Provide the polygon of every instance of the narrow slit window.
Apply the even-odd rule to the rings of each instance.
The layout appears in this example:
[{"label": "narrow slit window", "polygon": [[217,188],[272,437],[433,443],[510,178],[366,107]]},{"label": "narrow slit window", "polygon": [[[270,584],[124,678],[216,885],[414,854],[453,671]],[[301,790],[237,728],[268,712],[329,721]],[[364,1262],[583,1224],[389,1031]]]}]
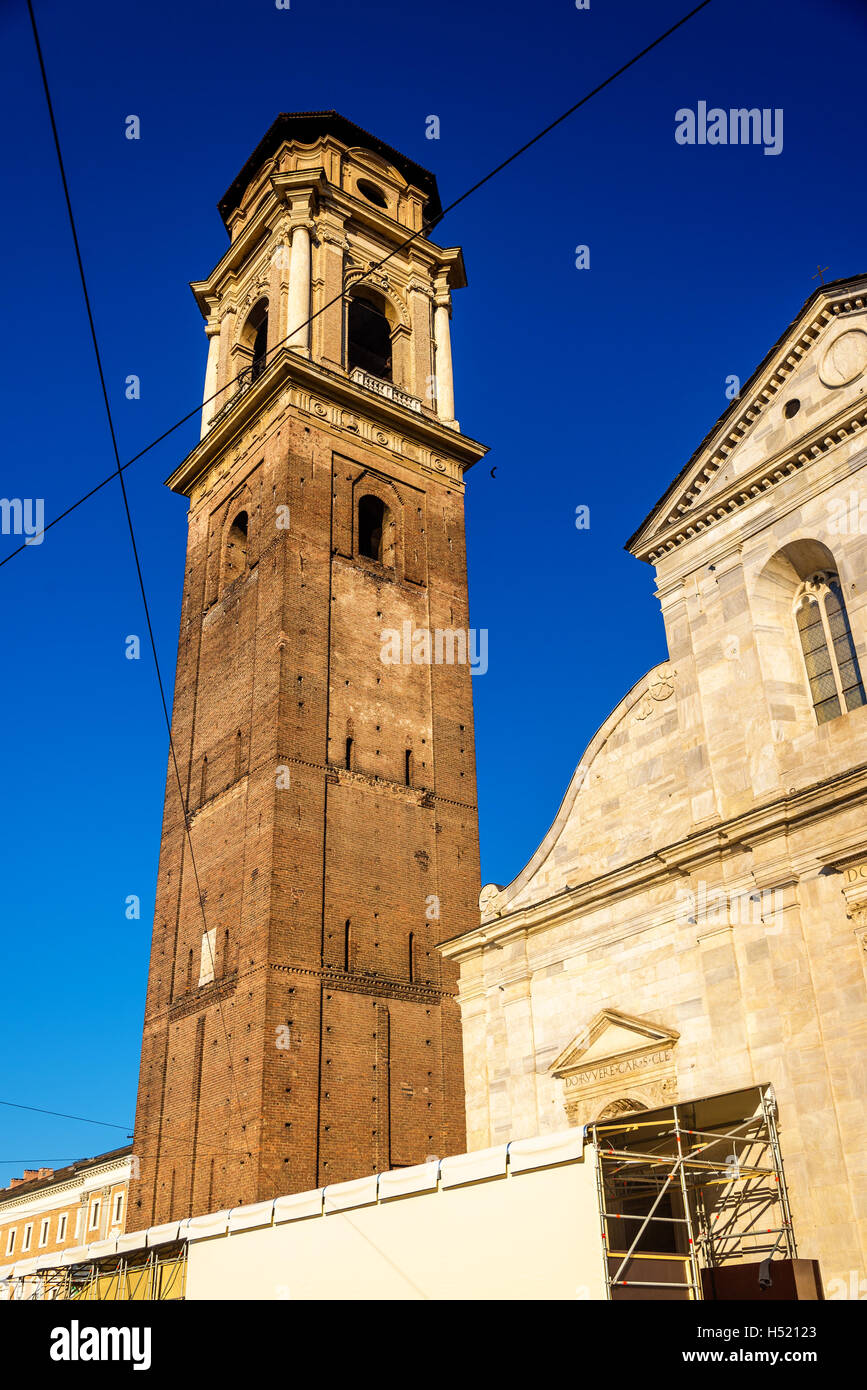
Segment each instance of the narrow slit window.
[{"label": "narrow slit window", "polygon": [[405,784],[408,788],[412,786],[413,765],[413,757],[411,748],[405,751]]},{"label": "narrow slit window", "polygon": [[224,568],[224,579],[227,584],[244,574],[247,568],[249,519],[246,510],[241,510],[234,518],[227,534]]},{"label": "narrow slit window", "polygon": [[352,737],[347,737],[345,745],[345,766],[347,770],[351,770],[352,766],[353,742],[354,742]]},{"label": "narrow slit window", "polygon": [[243,743],[241,730],[239,730],[236,735],[235,754],[235,779],[240,778],[242,771]]}]

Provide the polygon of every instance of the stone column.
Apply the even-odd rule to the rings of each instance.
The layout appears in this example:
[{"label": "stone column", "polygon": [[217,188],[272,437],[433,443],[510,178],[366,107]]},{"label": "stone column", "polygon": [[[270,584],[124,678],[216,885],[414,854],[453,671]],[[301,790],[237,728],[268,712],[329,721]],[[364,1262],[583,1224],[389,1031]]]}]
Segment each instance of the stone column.
[{"label": "stone column", "polygon": [[290,273],[287,317],[288,345],[293,350],[308,353],[310,338],[310,298],[311,276],[311,242],[309,225],[306,221],[295,223],[292,232]]},{"label": "stone column", "polygon": [[204,391],[200,438],[204,438],[210,427],[214,415],[217,409],[216,393],[218,380],[219,346],[220,328],[219,323],[210,319],[204,329],[209,342]]},{"label": "stone column", "polygon": [[439,291],[436,297],[435,323],[437,415],[445,423],[454,424],[454,405],[453,382],[449,319],[450,315],[450,299],[447,291]]}]

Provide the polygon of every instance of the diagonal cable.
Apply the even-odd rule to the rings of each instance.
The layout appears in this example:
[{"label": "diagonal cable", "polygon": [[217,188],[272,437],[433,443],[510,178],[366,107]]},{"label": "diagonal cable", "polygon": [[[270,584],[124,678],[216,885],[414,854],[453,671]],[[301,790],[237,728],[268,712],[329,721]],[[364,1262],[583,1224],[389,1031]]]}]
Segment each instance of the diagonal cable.
[{"label": "diagonal cable", "polygon": [[[355,283],[359,284],[418,238],[427,234],[448,214],[556,128],[710,4],[712,0],[702,1],[554,120],[443,209],[437,217],[423,223],[422,227],[368,269]],[[196,403],[195,407],[186,413],[123,464],[45,525],[42,534],[65,518],[182,426],[201,412],[204,407],[224,394],[240,380],[240,373],[210,396]],[[312,314],[263,355],[264,361],[286,343],[288,338],[306,327],[323,312],[345,297],[343,291]],[[28,547],[23,543],[0,560],[0,568]]]},{"label": "diagonal cable", "polygon": [[[116,465],[115,475],[119,481],[151,647],[169,743],[204,930],[203,939],[207,944],[213,968],[214,964],[208,933],[202,891],[192,843],[189,820],[175,747],[146,591],[117,441],[78,237],[49,86],[32,1],[27,0],[29,12],[68,216],[96,361]],[[246,1128],[234,1071],[232,1055],[221,1000],[217,999],[229,1060],[229,1067],[243,1132]]]}]

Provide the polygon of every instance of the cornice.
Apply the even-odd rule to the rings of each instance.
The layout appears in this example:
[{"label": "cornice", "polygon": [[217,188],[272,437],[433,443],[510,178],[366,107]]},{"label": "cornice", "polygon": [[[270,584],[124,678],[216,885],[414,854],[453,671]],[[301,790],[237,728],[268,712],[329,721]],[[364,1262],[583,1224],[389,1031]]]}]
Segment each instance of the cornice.
[{"label": "cornice", "polygon": [[[792,374],[802,363],[830,323],[863,311],[867,306],[867,292],[863,275],[817,290],[749,379],[744,388],[748,393],[734,400],[625,546],[639,558],[651,561],[650,551],[660,552],[658,541],[661,535],[677,544],[687,537],[677,538],[677,526],[682,527],[701,492],[705,491],[714,476],[788,384]],[[666,529],[660,533],[660,522]]]},{"label": "cornice", "polygon": [[[713,534],[696,530],[694,536],[687,536],[684,542],[656,556],[658,586],[655,595],[662,602],[677,591],[682,581],[696,570],[696,558],[689,544],[697,536],[702,535],[700,564],[702,568],[721,565],[745,553],[749,540],[767,531],[768,519],[764,511],[749,511],[745,505],[740,511],[740,525],[732,530],[719,526]],[[867,466],[867,447],[861,455],[842,454],[831,468],[811,478],[809,471],[802,475],[802,485],[797,491],[792,490],[785,500],[778,493],[774,498],[774,520],[780,522],[816,497],[826,493],[840,482],[855,478],[862,468]],[[780,482],[796,475],[789,473]],[[867,430],[863,436],[867,445]]]},{"label": "cornice", "polygon": [[[735,855],[822,816],[830,809],[867,800],[867,765],[861,765],[796,793],[792,793],[719,824],[708,827],[660,849],[652,855],[531,904],[506,912],[462,935],[440,944],[439,949],[445,958],[459,960],[481,953],[487,945],[517,934],[546,930],[605,904],[624,899],[670,880],[674,876],[684,878],[701,866],[722,856]],[[650,915],[658,921],[659,911]]]},{"label": "cornice", "polygon": [[[808,436],[760,463],[749,473],[733,480],[730,488],[713,498],[705,510],[699,508],[687,509],[668,528],[654,534],[649,544],[635,549],[636,557],[654,564],[677,548],[745,507],[846,441],[855,437],[867,427],[867,407],[861,402],[854,408],[850,405],[830,421],[826,421]],[[700,494],[688,492],[689,508]],[[709,481],[712,474],[709,466],[703,470]]]},{"label": "cornice", "polygon": [[[260,242],[301,222],[315,230],[321,222],[336,217],[343,223],[354,223],[392,252],[392,265],[407,273],[409,261],[414,258],[427,266],[433,265],[447,274],[452,289],[467,285],[461,248],[442,248],[425,236],[422,228],[415,232],[395,222],[372,207],[361,206],[358,200],[330,183],[323,168],[271,175],[270,185],[252,220],[231,243],[207,277],[191,283],[191,288],[204,317],[208,317],[208,298],[224,298],[227,284],[237,277]],[[288,212],[293,196],[307,191],[315,201],[318,220]],[[326,233],[327,240],[333,240],[333,226]],[[400,250],[401,258],[394,256]]]},{"label": "cornice", "polygon": [[342,970],[336,967],[307,967],[271,962],[268,968],[273,971],[294,976],[317,979],[337,992],[361,993],[370,996],[438,1003],[445,999],[456,999],[456,992],[440,986],[406,982],[383,976]]},{"label": "cornice", "polygon": [[219,414],[206,435],[167,479],[168,487],[189,496],[199,479],[239,441],[245,430],[264,415],[267,409],[279,406],[279,415],[293,407],[320,425],[330,427],[336,435],[356,439],[398,455],[403,463],[424,475],[440,473],[460,487],[463,473],[487,453],[487,446],[447,427],[431,415],[417,413],[393,401],[367,391],[341,375],[307,359],[285,346],[277,350],[270,365],[224,416]]},{"label": "cornice", "polygon": [[115,1172],[121,1174],[125,1180],[129,1175],[128,1170],[131,1154],[125,1154],[118,1158],[104,1163],[83,1168],[79,1172],[56,1184],[50,1179],[46,1179],[44,1185],[27,1193],[16,1194],[14,1189],[10,1195],[0,1200],[0,1222],[5,1221],[18,1208],[24,1207],[28,1204],[47,1203],[52,1206],[57,1204],[57,1199],[65,1195],[85,1188],[93,1179],[100,1183],[107,1176]]}]

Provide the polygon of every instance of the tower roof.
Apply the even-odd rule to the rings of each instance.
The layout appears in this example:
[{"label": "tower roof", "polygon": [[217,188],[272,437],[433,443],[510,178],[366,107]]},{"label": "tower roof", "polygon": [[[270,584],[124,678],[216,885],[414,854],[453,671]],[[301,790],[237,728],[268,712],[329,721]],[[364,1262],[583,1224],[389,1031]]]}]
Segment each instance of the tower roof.
[{"label": "tower roof", "polygon": [[292,140],[308,144],[327,131],[351,147],[363,146],[389,160],[409,182],[427,195],[427,216],[434,220],[442,211],[436,180],[433,174],[386,143],[338,113],[333,111],[281,113],[271,125],[217,205],[224,223],[237,207],[250,181],[265,160],[277,150],[282,142]]}]

